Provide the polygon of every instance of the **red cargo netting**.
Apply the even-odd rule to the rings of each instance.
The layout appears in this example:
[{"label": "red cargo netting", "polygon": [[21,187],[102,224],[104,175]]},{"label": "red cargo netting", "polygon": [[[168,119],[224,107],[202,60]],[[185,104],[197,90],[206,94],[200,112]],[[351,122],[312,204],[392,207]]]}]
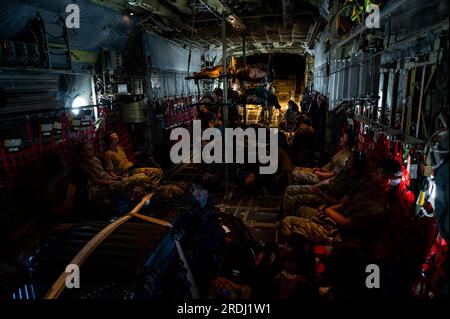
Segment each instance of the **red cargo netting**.
[{"label": "red cargo netting", "polygon": [[[14,152],[9,152],[4,146],[4,140],[0,140],[0,188],[14,188],[18,183],[27,182],[32,179],[39,179],[42,175],[42,161],[45,156],[50,153],[56,154],[63,160],[67,162],[72,162],[75,156],[76,145],[82,142],[89,142],[93,143],[98,154],[105,151],[104,138],[105,131],[116,131],[121,137],[121,143],[130,159],[134,161],[134,154],[132,145],[127,128],[122,119],[120,112],[111,109],[107,107],[98,106],[98,115],[104,122],[105,124],[96,129],[92,118],[86,119],[84,112],[81,115],[81,122],[71,118],[70,114],[65,111],[61,111],[58,115],[54,117],[54,124],[49,136],[44,137],[41,124],[48,123],[48,119],[40,118],[32,123],[29,119],[25,121],[23,131],[26,138],[23,142],[26,147]],[[34,131],[33,129],[36,124],[40,126]],[[78,125],[85,120],[84,126]],[[20,126],[16,130],[20,132]],[[114,121],[112,118],[114,114]]]}]

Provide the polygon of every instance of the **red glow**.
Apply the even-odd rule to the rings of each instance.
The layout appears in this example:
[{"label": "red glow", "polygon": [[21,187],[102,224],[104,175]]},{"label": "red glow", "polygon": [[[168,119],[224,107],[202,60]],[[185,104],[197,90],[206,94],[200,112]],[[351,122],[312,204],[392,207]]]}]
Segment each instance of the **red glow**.
[{"label": "red glow", "polygon": [[428,202],[424,205],[424,209],[429,213],[433,211],[433,208],[430,202]]}]

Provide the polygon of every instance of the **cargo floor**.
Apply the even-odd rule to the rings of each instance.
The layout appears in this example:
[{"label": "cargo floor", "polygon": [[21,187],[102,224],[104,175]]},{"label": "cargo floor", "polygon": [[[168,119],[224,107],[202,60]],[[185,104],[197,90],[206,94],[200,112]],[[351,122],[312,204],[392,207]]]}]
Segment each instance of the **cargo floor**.
[{"label": "cargo floor", "polygon": [[[222,192],[213,194],[217,211],[226,211],[241,219],[249,229],[252,235],[254,240],[259,241],[266,242],[270,241],[275,242],[283,246],[284,242],[279,230],[279,225],[278,218],[281,202],[281,196],[253,195],[243,195],[235,192],[234,185],[230,182],[228,193]],[[201,175],[203,170],[194,164],[186,164],[173,169],[164,182],[169,183],[182,180],[185,181],[192,180],[196,177]]]}]

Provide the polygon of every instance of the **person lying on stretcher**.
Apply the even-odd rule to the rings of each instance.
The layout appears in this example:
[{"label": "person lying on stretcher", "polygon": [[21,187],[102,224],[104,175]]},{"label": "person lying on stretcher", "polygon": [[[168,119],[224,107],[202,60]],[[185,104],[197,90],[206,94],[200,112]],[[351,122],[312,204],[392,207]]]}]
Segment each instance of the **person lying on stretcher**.
[{"label": "person lying on stretcher", "polygon": [[[227,74],[230,76],[235,76],[240,80],[254,81],[258,81],[262,79],[267,78],[269,74],[268,70],[267,65],[263,64],[248,65],[244,67],[237,70],[233,63],[228,67]],[[206,78],[217,78],[223,76],[223,65],[215,65],[217,66],[203,68],[200,72],[193,72],[192,77],[197,79]]]}]

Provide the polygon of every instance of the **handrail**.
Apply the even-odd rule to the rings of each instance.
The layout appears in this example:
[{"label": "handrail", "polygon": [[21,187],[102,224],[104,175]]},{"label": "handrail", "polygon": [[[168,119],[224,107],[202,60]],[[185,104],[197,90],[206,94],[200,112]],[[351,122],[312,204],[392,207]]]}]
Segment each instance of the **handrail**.
[{"label": "handrail", "polygon": [[[103,229],[83,247],[79,253],[74,257],[70,263],[79,266],[81,266],[84,262],[101,243],[120,226],[133,217],[169,228],[173,228],[172,224],[166,221],[144,215],[138,213],[143,206],[153,197],[154,193],[152,193],[145,196],[135,207],[131,212],[124,216],[123,216]],[[180,243],[179,239],[175,237],[173,238],[178,255],[187,273],[187,279],[190,285],[190,291],[193,299],[200,299],[200,294],[191,270]],[[64,271],[46,294],[45,299],[55,299],[59,297],[66,287],[66,280],[68,273]]]},{"label": "handrail", "polygon": [[[35,110],[19,111],[20,112],[1,113],[0,111],[1,118],[2,116],[1,120],[5,119],[6,118],[11,118],[23,116],[29,117],[35,115],[38,117],[41,115],[54,113],[65,112],[69,112],[73,109],[69,108],[64,108],[51,108]],[[107,107],[111,104],[91,104],[93,105],[88,105],[79,107],[79,110],[90,109],[92,109],[98,107]]]},{"label": "handrail", "polygon": [[[154,192],[143,197],[141,201],[137,204],[131,212],[115,221],[107,226],[103,229],[88,242],[78,253],[71,261],[70,264],[74,264],[78,266],[81,266],[100,244],[120,226],[122,225],[140,211],[145,204],[153,197]],[[57,280],[48,291],[44,299],[55,299],[59,297],[66,287],[66,280],[68,273],[64,271]]]}]

